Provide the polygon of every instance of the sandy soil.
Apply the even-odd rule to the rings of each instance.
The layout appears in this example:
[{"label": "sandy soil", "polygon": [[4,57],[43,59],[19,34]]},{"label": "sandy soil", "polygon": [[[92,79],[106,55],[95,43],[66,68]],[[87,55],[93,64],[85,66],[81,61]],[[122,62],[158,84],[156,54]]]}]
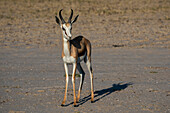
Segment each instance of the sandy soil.
[{"label": "sandy soil", "polygon": [[5,48],[19,48],[23,47],[26,48],[41,47],[60,47],[61,37],[61,33],[60,28],[56,24],[54,16],[57,14],[60,9],[64,9],[63,16],[66,21],[70,14],[71,7],[74,11],[74,17],[78,14],[80,15],[77,22],[73,26],[73,36],[82,35],[90,39],[93,44],[93,47],[113,47],[117,46],[141,48],[149,47],[153,47],[170,48],[170,16],[169,18],[170,10],[170,0],[122,0],[124,1],[116,0],[64,0],[24,0],[26,1],[18,0],[0,0],[0,21],[1,19],[0,26],[0,47]]},{"label": "sandy soil", "polygon": [[[169,60],[170,58],[170,1],[168,0],[108,0],[32,0],[1,0],[0,3],[0,87],[0,113],[51,113],[70,112],[77,113],[88,112],[97,113],[101,112],[116,113],[166,113],[170,112],[170,86],[169,82],[170,64]],[[79,107],[75,108],[72,105],[73,100],[71,79],[69,85],[67,107],[60,107],[63,98],[65,81],[63,65],[61,57],[61,32],[59,27],[56,23],[54,18],[58,11],[63,8],[63,16],[66,21],[70,14],[70,8],[74,9],[74,17],[78,14],[80,15],[77,21],[73,26],[73,36],[82,35],[91,41],[93,50],[92,59],[94,71],[95,91],[95,103],[90,103],[90,87],[89,74],[85,65],[83,64],[86,74],[85,81],[82,92]],[[79,78],[76,78],[76,86],[78,90]]]}]

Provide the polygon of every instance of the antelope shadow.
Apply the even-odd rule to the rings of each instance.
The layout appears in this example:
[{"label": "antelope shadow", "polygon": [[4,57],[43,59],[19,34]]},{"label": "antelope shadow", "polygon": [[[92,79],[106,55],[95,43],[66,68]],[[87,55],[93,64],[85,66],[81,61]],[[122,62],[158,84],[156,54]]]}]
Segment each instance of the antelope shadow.
[{"label": "antelope shadow", "polygon": [[[94,92],[94,98],[98,98],[94,100],[94,103],[107,96],[116,91],[120,91],[125,89],[129,86],[133,84],[134,83],[129,82],[131,83],[123,83],[125,84],[120,83],[116,84],[112,84],[112,86],[108,88],[99,90]],[[81,105],[85,103],[91,99],[91,95],[89,95],[87,96],[82,99],[81,98],[78,105]]]}]

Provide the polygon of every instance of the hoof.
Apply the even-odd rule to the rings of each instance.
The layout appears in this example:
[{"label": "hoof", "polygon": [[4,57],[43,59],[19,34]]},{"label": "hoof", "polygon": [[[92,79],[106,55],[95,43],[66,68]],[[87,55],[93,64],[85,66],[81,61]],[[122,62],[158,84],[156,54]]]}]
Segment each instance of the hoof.
[{"label": "hoof", "polygon": [[91,101],[91,103],[94,103],[94,101]]},{"label": "hoof", "polygon": [[65,107],[65,105],[63,104],[60,105],[63,107]]},{"label": "hoof", "polygon": [[78,107],[80,105],[74,105],[74,107]]},{"label": "hoof", "polygon": [[78,101],[75,102],[78,103],[79,103],[79,99]]}]

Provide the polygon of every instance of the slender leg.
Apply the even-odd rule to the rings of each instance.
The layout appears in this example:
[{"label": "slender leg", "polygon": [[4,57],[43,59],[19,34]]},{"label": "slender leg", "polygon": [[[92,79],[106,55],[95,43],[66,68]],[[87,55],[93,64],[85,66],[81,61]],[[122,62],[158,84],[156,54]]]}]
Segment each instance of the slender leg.
[{"label": "slender leg", "polygon": [[62,106],[64,106],[65,102],[67,98],[67,94],[68,84],[69,79],[68,72],[68,66],[65,62],[64,65],[66,77],[66,80],[65,93],[63,101],[61,105]]},{"label": "slender leg", "polygon": [[74,102],[74,107],[76,107],[76,97],[75,84],[75,77],[76,71],[77,63],[73,63],[73,67],[72,80],[73,88]]},{"label": "slender leg", "polygon": [[90,74],[91,86],[91,101],[93,104],[94,100],[94,92],[93,79],[93,73],[91,63],[88,59],[86,63],[86,64]]},{"label": "slender leg", "polygon": [[78,72],[79,71],[81,79],[80,77],[80,83],[77,97],[76,101],[79,102],[81,90],[82,90],[83,83],[84,81],[85,73],[82,68],[80,64],[79,62],[77,65]]}]

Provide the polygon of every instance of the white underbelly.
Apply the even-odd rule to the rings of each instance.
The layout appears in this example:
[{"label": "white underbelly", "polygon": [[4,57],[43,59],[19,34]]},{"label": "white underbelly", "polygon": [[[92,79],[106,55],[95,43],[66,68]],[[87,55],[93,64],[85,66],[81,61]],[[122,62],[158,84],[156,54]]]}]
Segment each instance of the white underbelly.
[{"label": "white underbelly", "polygon": [[[63,58],[63,61],[66,63],[75,63],[76,62],[76,58],[75,58],[71,56],[67,57],[69,56],[66,57],[65,55]],[[84,61],[85,56],[87,55],[85,54],[82,56],[78,57],[77,63],[80,63],[83,59]]]},{"label": "white underbelly", "polygon": [[75,63],[76,62],[76,58],[75,58],[71,56],[68,57],[64,56],[63,59],[64,62],[67,63]]}]

